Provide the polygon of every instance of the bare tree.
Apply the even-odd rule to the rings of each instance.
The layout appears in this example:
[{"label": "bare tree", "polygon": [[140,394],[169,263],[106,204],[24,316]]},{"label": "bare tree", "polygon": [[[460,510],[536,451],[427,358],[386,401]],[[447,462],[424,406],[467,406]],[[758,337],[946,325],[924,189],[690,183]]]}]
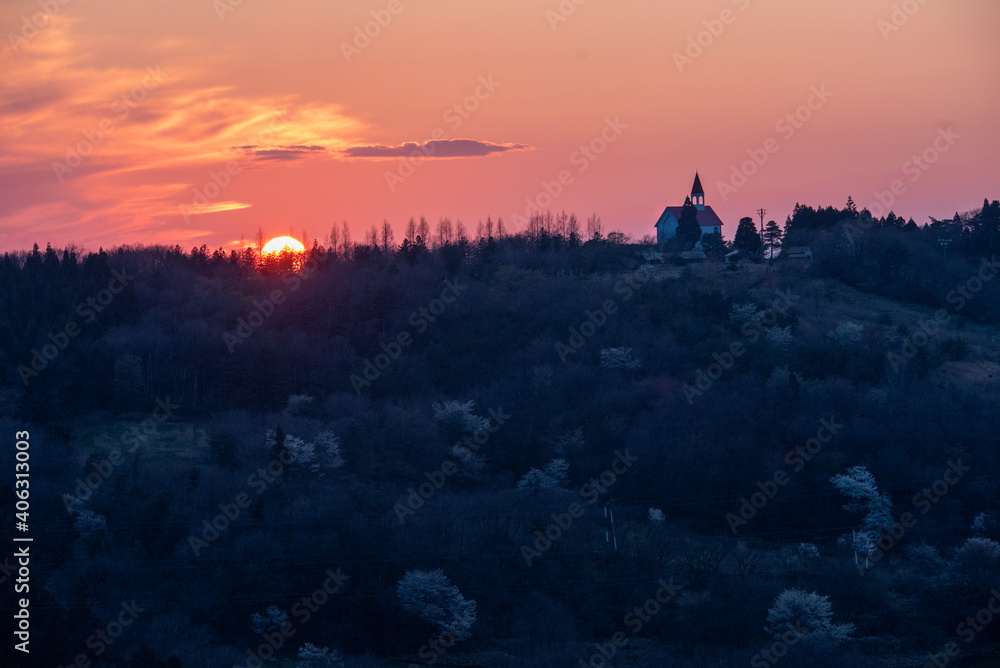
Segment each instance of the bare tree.
[{"label": "bare tree", "polygon": [[331,253],[336,256],[339,251],[340,230],[335,223],[331,228],[330,232],[328,236],[328,241]]},{"label": "bare tree", "polygon": [[419,237],[423,240],[425,244],[430,243],[431,232],[429,223],[424,216],[421,216],[419,221],[418,232]]},{"label": "bare tree", "polygon": [[452,230],[452,223],[450,219],[446,217],[438,220],[438,246],[443,246],[451,243],[453,231]]},{"label": "bare tree", "polygon": [[405,240],[412,244],[416,243],[417,229],[417,224],[415,218],[411,216],[407,224],[405,235]]},{"label": "bare tree", "polygon": [[570,215],[567,224],[566,233],[567,239],[574,243],[579,241],[579,235],[580,225],[575,213]]},{"label": "bare tree", "polygon": [[346,259],[350,259],[353,248],[351,238],[350,230],[347,221],[343,220],[342,231],[341,237],[342,241],[342,256]]},{"label": "bare tree", "polygon": [[382,248],[384,254],[388,256],[390,252],[390,246],[394,246],[394,234],[391,226],[387,219],[384,219],[381,232]]},{"label": "bare tree", "polygon": [[603,229],[601,219],[596,214],[592,214],[586,221],[587,229],[587,238],[590,240],[594,240],[601,239],[603,233]]},{"label": "bare tree", "polygon": [[458,242],[467,242],[468,238],[465,226],[461,220],[456,220],[456,228],[455,235]]}]

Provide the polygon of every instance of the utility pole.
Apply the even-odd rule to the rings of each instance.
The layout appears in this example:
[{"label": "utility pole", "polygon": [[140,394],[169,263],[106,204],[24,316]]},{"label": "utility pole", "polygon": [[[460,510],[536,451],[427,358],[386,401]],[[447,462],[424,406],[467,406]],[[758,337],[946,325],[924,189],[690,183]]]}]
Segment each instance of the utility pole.
[{"label": "utility pole", "polygon": [[755,212],[759,215],[761,221],[760,230],[761,237],[763,238],[764,230],[764,218],[767,212],[767,210],[763,208],[760,209]]}]

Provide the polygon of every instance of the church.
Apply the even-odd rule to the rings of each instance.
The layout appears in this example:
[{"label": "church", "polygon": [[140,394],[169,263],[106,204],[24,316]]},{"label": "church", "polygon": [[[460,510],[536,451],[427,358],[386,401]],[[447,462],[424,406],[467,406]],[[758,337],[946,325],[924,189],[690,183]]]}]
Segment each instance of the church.
[{"label": "church", "polygon": [[[705,206],[705,194],[698,174],[696,173],[690,196],[690,200],[697,210],[698,222],[703,234],[722,233],[723,222],[710,206]],[[655,225],[657,232],[657,244],[663,244],[674,237],[681,217],[683,206],[667,206]]]}]

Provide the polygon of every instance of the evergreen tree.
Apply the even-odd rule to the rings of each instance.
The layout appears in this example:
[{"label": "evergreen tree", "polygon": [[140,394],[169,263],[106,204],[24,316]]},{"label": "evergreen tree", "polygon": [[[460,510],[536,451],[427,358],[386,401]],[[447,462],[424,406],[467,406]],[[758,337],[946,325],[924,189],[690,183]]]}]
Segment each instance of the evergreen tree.
[{"label": "evergreen tree", "polygon": [[718,260],[722,259],[726,252],[726,247],[720,232],[711,234],[705,234],[702,238],[702,249],[709,258]]},{"label": "evergreen tree", "polygon": [[697,219],[697,210],[688,196],[683,206],[675,235],[675,239],[680,250],[690,250],[701,238],[702,232]]},{"label": "evergreen tree", "polygon": [[763,243],[752,218],[745,217],[740,220],[733,244],[735,249],[749,256],[760,256],[763,252]]},{"label": "evergreen tree", "polygon": [[775,257],[782,244],[782,231],[775,221],[771,220],[766,225],[763,237],[763,241],[766,257],[771,258]]}]

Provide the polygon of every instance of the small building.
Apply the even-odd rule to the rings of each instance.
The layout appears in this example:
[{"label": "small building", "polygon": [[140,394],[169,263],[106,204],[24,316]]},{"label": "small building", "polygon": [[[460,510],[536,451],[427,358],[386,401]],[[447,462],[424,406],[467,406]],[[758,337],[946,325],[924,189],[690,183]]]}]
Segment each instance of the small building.
[{"label": "small building", "polygon": [[[705,194],[697,172],[690,196],[690,200],[697,210],[697,219],[703,235],[707,234],[722,233],[723,222],[710,206],[705,206]],[[657,232],[657,243],[662,245],[675,236],[683,208],[682,206],[667,206],[655,225]]]},{"label": "small building", "polygon": [[782,255],[786,259],[798,259],[811,261],[813,258],[813,254],[810,247],[791,247],[786,249]]},{"label": "small building", "polygon": [[642,251],[640,255],[644,265],[661,265],[665,264],[665,257],[663,253],[650,251]]},{"label": "small building", "polygon": [[693,250],[678,253],[677,256],[685,263],[701,261],[707,260],[707,255],[701,250]]}]

